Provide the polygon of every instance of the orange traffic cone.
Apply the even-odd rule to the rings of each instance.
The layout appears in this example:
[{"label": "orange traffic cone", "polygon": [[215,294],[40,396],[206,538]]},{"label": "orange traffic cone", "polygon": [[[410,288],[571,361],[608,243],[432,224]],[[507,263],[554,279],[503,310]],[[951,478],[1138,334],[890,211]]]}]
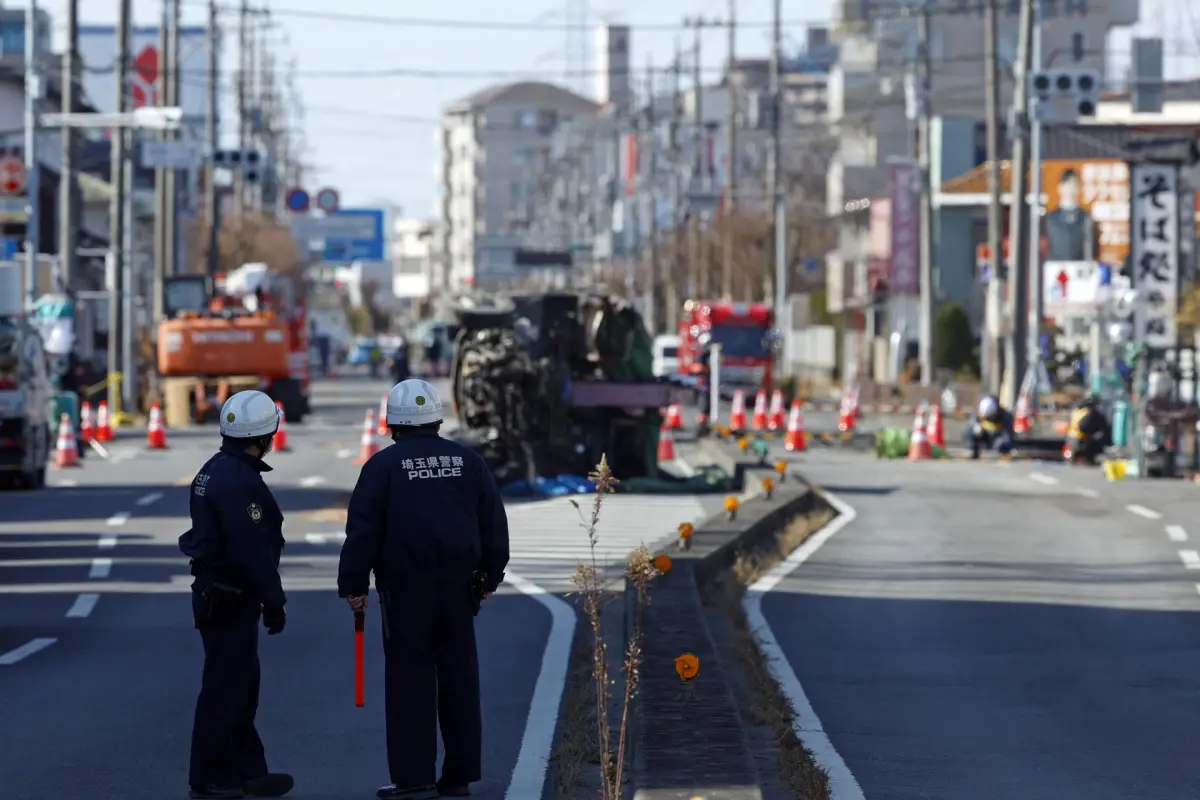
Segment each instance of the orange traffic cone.
[{"label": "orange traffic cone", "polygon": [[786,425],[783,392],[779,389],[775,389],[772,394],[768,413],[767,426],[768,430],[775,431],[785,428]]},{"label": "orange traffic cone", "polygon": [[1031,405],[1028,392],[1023,391],[1019,394],[1015,411],[1013,429],[1015,434],[1027,434],[1032,432]]},{"label": "orange traffic cone", "polygon": [[147,443],[149,448],[154,449],[167,449],[166,432],[160,404],[157,401],[153,403],[150,411],[147,435]]},{"label": "orange traffic cone", "polygon": [[276,452],[285,452],[290,450],[285,416],[283,412],[283,404],[277,400],[276,405],[279,412],[279,424],[272,441],[272,450]]},{"label": "orange traffic cone", "polygon": [[794,400],[789,413],[784,442],[786,451],[800,452],[805,451],[807,447],[801,404],[799,400]]},{"label": "orange traffic cone", "polygon": [[379,446],[376,431],[375,411],[368,410],[365,417],[361,441],[360,442],[360,453],[358,458],[355,463],[363,464],[379,451]]},{"label": "orange traffic cone", "polygon": [[681,408],[678,403],[673,403],[668,407],[663,424],[665,429],[674,430],[682,430],[683,424]]},{"label": "orange traffic cone", "polygon": [[387,395],[384,395],[381,401],[376,430],[377,437],[386,437],[389,433],[386,416],[387,412]]},{"label": "orange traffic cone", "polygon": [[660,436],[657,453],[657,458],[658,462],[668,462],[676,460],[676,453],[673,433],[670,428],[664,427],[660,432]]},{"label": "orange traffic cone", "polygon": [[66,468],[81,467],[77,443],[70,418],[67,413],[62,413],[60,419],[55,458],[55,467],[60,468]]},{"label": "orange traffic cone", "polygon": [[932,459],[932,450],[926,432],[927,427],[924,410],[918,410],[915,417],[910,442],[910,446],[907,457],[909,461],[926,460]]},{"label": "orange traffic cone", "polygon": [[756,393],[755,403],[752,420],[752,426],[754,431],[760,432],[765,430],[767,426],[767,413],[768,409],[767,398],[767,394],[765,390],[759,389]]},{"label": "orange traffic cone", "polygon": [[944,449],[946,446],[945,442],[943,417],[940,403],[933,403],[928,423],[927,436],[931,445]]},{"label": "orange traffic cone", "polygon": [[84,401],[81,406],[80,413],[80,439],[84,444],[92,442],[95,438],[95,427],[91,405],[88,401]]},{"label": "orange traffic cone", "polygon": [[859,412],[858,401],[858,389],[851,389],[843,392],[839,409],[839,416],[838,429],[842,432],[849,432],[855,429]]},{"label": "orange traffic cone", "polygon": [[114,441],[115,437],[109,416],[107,401],[100,401],[98,410],[97,421],[95,431],[95,441],[102,443],[106,443]]},{"label": "orange traffic cone", "polygon": [[747,422],[744,391],[739,388],[734,392],[729,420],[729,427],[731,431],[745,431],[747,428]]}]

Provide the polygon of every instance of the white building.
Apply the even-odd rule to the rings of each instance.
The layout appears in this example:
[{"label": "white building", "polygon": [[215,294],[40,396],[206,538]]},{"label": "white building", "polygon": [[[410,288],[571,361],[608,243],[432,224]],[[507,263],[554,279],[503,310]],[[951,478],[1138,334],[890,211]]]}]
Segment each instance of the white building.
[{"label": "white building", "polygon": [[448,288],[453,291],[468,287],[495,288],[522,277],[514,255],[525,241],[538,164],[547,156],[556,127],[569,120],[596,115],[596,103],[559,87],[537,81],[492,86],[467,97],[446,108],[440,132],[441,160],[439,170],[442,249],[446,255]]},{"label": "white building", "polygon": [[439,293],[446,288],[446,271],[440,255],[441,238],[438,221],[410,218],[401,218],[394,221],[390,246],[393,294],[402,301],[410,301],[425,298],[434,293]]}]

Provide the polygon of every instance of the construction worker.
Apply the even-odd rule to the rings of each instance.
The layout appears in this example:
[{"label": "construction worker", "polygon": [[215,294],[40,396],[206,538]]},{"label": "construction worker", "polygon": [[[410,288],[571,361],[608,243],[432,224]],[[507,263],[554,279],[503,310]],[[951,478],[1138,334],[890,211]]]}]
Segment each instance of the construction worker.
[{"label": "construction worker", "polygon": [[259,698],[258,626],[261,620],[270,635],[282,633],[286,623],[285,598],[278,569],[284,542],[282,531],[283,514],[260,474],[272,470],[264,461],[281,418],[274,401],[260,391],[242,391],[231,396],[220,410],[221,449],[197,473],[190,488],[191,529],[179,537],[180,550],[191,559],[192,598],[195,626],[200,632],[205,654],[202,682],[193,724],[190,771],[191,798],[281,797],[293,788],[291,775],[269,772],[255,722]]},{"label": "construction worker", "polygon": [[[349,503],[345,541],[340,558],[338,589],[354,611],[365,609],[372,570],[379,595],[384,640],[387,747],[391,784],[378,790],[377,797],[411,800],[468,796],[470,783],[480,780],[482,731],[474,615],[501,583],[509,557],[508,524],[504,507],[492,475],[481,458],[471,450],[438,436],[444,409],[436,388],[422,379],[409,379],[394,386],[387,399],[386,418],[394,442],[365,463]],[[439,723],[445,754],[440,777],[436,779],[437,730]]]},{"label": "construction worker", "polygon": [[1096,459],[1111,442],[1111,426],[1102,409],[1099,397],[1090,394],[1083,399],[1072,413],[1069,423],[1066,440],[1073,461],[1083,461],[1090,464],[1095,463]]},{"label": "construction worker", "polygon": [[996,396],[988,395],[981,399],[976,414],[967,426],[964,437],[973,459],[978,459],[983,448],[996,451],[1002,455],[1010,454],[1014,445],[1013,416],[1001,406]]}]

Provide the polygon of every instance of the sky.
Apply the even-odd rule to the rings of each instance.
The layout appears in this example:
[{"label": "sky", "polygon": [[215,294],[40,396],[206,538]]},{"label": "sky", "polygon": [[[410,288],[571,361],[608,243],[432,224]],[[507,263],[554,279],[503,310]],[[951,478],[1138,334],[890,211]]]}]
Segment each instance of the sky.
[{"label": "sky", "polygon": [[[489,84],[531,79],[574,83],[573,89],[591,95],[591,65],[566,59],[582,37],[567,31],[580,20],[582,4],[541,0],[448,0],[437,4],[354,0],[256,0],[271,10],[276,29],[268,37],[278,52],[295,58],[298,82],[306,110],[307,161],[317,170],[310,192],[327,185],[339,189],[343,206],[390,206],[404,216],[436,217],[437,120],[444,106]],[[590,27],[605,21],[633,25],[631,48],[636,71],[669,64],[678,38],[690,47],[693,32],[680,27],[684,17],[718,20],[728,14],[728,0],[609,0],[586,11]],[[737,0],[739,57],[766,56],[769,46],[772,0]],[[829,22],[833,0],[784,0],[784,47],[799,48],[808,25]],[[1184,4],[1196,0],[1142,0],[1143,27],[1150,30],[1195,24]],[[726,56],[726,30],[712,28],[702,32],[703,67],[709,80],[716,76]],[[226,80],[235,65],[237,2],[220,0],[226,31]],[[83,0],[82,23],[114,23],[118,0]],[[135,24],[156,26],[161,12],[160,0],[134,0]],[[207,0],[183,0],[184,24],[202,25],[206,23]],[[66,0],[43,0],[38,4],[54,17],[57,47],[61,43]],[[588,49],[594,48],[590,29],[585,37]]]}]

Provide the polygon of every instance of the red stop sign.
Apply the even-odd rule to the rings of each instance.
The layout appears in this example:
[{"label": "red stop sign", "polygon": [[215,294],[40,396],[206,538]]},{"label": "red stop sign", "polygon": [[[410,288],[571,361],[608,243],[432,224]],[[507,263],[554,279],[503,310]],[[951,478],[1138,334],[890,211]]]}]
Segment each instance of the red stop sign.
[{"label": "red stop sign", "polygon": [[23,193],[26,187],[26,173],[24,164],[22,160],[10,155],[0,158],[0,191],[8,195],[15,195]]}]

